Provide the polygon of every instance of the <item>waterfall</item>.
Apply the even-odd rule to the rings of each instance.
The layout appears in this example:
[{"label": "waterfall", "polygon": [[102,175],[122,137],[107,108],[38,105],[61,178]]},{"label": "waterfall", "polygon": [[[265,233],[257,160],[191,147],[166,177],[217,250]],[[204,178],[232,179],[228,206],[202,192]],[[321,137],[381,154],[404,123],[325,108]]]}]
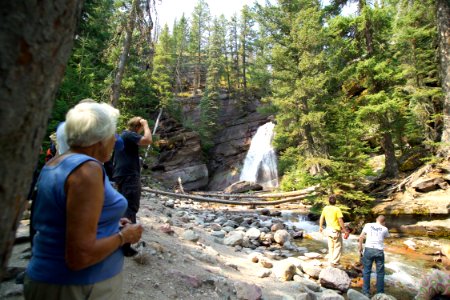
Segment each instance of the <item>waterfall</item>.
[{"label": "waterfall", "polygon": [[258,128],[256,134],[252,139],[250,147],[246,156],[240,178],[241,181],[247,181],[260,184],[265,189],[273,188],[278,186],[277,162],[275,153],[271,143],[274,135],[273,131],[275,124],[271,122],[268,122]]}]

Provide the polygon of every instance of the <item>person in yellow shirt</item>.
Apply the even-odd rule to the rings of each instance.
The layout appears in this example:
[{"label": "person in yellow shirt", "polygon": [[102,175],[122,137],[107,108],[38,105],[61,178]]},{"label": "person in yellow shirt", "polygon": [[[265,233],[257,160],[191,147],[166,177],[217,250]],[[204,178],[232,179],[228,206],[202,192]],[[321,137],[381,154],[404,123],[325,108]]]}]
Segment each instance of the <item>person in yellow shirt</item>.
[{"label": "person in yellow shirt", "polygon": [[348,232],[344,225],[342,212],[339,207],[335,206],[336,202],[336,196],[332,194],[329,197],[329,205],[325,206],[321,214],[320,221],[320,232],[323,233],[323,223],[325,219],[326,224],[326,228],[325,232],[327,236],[328,242],[328,259],[331,267],[337,267],[342,253],[343,238],[341,233]]}]

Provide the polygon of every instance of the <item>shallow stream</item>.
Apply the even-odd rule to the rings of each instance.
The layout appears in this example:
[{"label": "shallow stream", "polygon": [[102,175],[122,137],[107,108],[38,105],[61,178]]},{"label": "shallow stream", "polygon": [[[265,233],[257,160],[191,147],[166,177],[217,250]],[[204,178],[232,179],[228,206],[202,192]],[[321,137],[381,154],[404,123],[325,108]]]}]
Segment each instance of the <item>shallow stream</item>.
[{"label": "shallow stream", "polygon": [[[392,237],[385,240],[385,266],[386,270],[385,283],[385,292],[396,297],[399,300],[406,300],[413,299],[417,292],[419,282],[422,277],[430,272],[433,266],[442,265],[433,261],[433,254],[437,252],[441,243],[445,241],[423,237],[414,237],[406,238]],[[292,213],[289,211],[283,211],[282,214],[286,224],[304,230],[310,238],[295,241],[297,246],[307,248],[309,252],[321,252],[327,249],[327,241],[325,236],[318,232],[319,227],[317,222],[308,221],[306,215]],[[348,239],[344,241],[344,250],[341,262],[342,266],[351,265],[359,261],[359,255],[357,249],[359,235],[350,235]],[[404,243],[407,240],[412,240],[416,245],[416,250],[409,249]],[[375,274],[372,273],[371,283],[372,287],[372,292],[374,292]],[[360,287],[352,287],[359,291]],[[363,282],[359,282],[359,286]]]}]

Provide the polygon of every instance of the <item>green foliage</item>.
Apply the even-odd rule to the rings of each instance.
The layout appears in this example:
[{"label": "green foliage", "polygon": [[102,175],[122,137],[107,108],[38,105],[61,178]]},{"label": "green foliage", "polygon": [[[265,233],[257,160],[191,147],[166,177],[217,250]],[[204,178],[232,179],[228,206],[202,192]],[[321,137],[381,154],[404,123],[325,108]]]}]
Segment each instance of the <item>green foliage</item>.
[{"label": "green foliage", "polygon": [[[443,97],[438,76],[436,15],[433,0],[397,0],[377,2],[360,1],[358,13],[347,16],[339,16],[340,6],[352,1],[332,1],[326,8],[317,0],[268,1],[265,6],[244,7],[240,14],[227,19],[222,15],[212,21],[206,0],[199,0],[189,20],[183,16],[173,24],[172,30],[164,25],[154,46],[151,42],[143,7],[139,13],[122,85],[118,107],[121,111],[120,129],[131,116],[138,115],[148,118],[160,107],[173,116],[184,120],[185,126],[200,132],[204,150],[210,149],[218,127],[217,118],[220,95],[227,93],[244,104],[248,99],[261,98],[263,106],[256,108],[260,113],[274,116],[276,122],[274,144],[278,154],[281,190],[295,190],[319,183],[324,193],[339,193],[341,207],[350,215],[367,214],[373,199],[364,193],[367,177],[375,174],[368,164],[370,155],[384,153],[387,161],[395,163],[397,157],[418,144],[430,151],[429,163],[440,161],[434,154],[439,144],[443,115],[442,107]],[[84,98],[90,97],[98,101],[109,101],[110,89],[122,49],[124,34],[132,1],[97,0],[86,2],[75,43],[49,124],[48,135],[64,117],[68,109]],[[202,95],[199,106],[201,120],[194,122],[191,116],[182,116],[182,98],[191,96],[193,92]],[[314,209],[319,210],[325,198],[311,199]]]}]

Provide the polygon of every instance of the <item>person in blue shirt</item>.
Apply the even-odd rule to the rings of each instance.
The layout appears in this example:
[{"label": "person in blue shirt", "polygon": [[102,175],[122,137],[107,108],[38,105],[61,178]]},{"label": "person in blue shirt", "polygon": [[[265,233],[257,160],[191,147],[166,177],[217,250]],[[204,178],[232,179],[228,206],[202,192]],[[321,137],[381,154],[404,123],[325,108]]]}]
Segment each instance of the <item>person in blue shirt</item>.
[{"label": "person in blue shirt", "polygon": [[[115,142],[116,125],[119,111],[104,103],[81,103],[72,108],[66,115],[65,132],[69,151],[52,159],[43,168],[37,184],[37,196],[32,221],[36,229],[32,251],[32,257],[28,266],[25,279],[24,292],[25,299],[68,299],[121,299],[122,275],[124,256],[121,247],[126,243],[135,243],[140,240],[143,230],[141,225],[132,224],[122,217],[127,207],[126,199],[112,187],[103,167],[103,163],[110,159]],[[118,226],[123,226],[121,232]]]}]

